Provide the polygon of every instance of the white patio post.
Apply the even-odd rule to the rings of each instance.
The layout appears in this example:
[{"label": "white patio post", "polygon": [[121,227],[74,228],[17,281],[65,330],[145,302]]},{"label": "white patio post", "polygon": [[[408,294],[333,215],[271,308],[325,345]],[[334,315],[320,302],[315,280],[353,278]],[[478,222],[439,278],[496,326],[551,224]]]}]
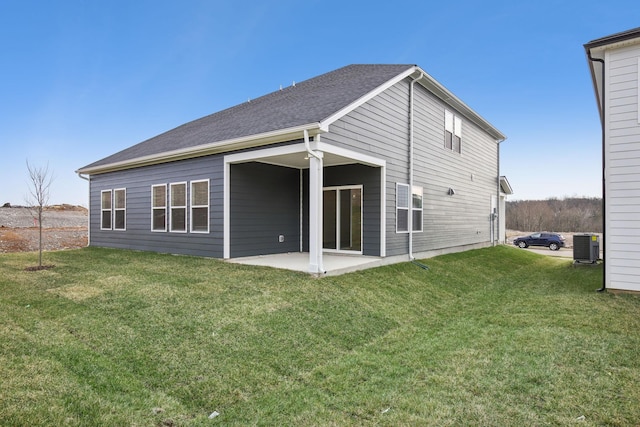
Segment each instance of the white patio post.
[{"label": "white patio post", "polygon": [[309,198],[310,202],[309,209],[309,273],[324,273],[323,260],[323,182],[323,152],[314,151],[309,157],[309,171]]}]

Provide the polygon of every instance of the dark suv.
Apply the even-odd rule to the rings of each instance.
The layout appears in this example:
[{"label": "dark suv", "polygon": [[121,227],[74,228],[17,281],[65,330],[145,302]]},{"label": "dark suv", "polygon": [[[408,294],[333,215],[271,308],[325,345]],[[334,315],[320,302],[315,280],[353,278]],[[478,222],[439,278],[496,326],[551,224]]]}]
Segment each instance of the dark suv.
[{"label": "dark suv", "polygon": [[541,233],[535,233],[527,236],[514,238],[513,244],[521,248],[526,248],[529,246],[542,246],[549,247],[550,250],[559,250],[560,248],[565,246],[565,239],[561,234],[555,233],[539,232]]}]

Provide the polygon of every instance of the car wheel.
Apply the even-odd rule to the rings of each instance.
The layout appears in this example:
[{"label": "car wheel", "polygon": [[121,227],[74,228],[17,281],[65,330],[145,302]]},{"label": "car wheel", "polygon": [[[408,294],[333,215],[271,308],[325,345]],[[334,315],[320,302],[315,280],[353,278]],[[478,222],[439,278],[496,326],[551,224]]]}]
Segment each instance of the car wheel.
[{"label": "car wheel", "polygon": [[518,242],[518,247],[523,248],[527,248],[528,246],[526,242],[525,241],[522,241]]},{"label": "car wheel", "polygon": [[557,243],[553,242],[549,244],[549,249],[553,251],[555,251],[559,250],[559,245]]}]

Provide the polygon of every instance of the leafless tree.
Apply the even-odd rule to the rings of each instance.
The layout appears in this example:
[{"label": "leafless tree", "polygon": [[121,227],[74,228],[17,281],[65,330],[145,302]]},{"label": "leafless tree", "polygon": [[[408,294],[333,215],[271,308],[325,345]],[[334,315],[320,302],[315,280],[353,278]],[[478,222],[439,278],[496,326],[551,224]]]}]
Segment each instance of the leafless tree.
[{"label": "leafless tree", "polygon": [[28,160],[26,161],[30,181],[29,194],[26,198],[27,205],[31,212],[33,217],[37,221],[39,229],[39,252],[38,267],[42,269],[42,256],[43,240],[42,236],[43,220],[43,212],[48,203],[50,195],[50,190],[53,179],[52,173],[49,169],[49,165],[36,167],[31,165]]},{"label": "leafless tree", "polygon": [[508,201],[506,207],[506,225],[508,229],[524,231],[550,231],[573,232],[602,232],[602,203],[600,198],[568,198],[562,199],[552,198],[545,200]]}]

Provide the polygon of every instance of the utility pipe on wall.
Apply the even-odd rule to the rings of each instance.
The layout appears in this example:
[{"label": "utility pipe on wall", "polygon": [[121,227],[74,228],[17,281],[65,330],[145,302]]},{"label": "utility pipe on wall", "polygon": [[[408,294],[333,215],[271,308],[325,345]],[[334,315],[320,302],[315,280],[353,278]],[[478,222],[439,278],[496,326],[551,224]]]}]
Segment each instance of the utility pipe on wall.
[{"label": "utility pipe on wall", "polygon": [[605,157],[606,129],[605,120],[606,116],[605,111],[605,95],[606,91],[605,84],[605,61],[602,59],[592,57],[590,48],[587,51],[588,59],[592,62],[598,62],[602,64],[601,88],[601,122],[602,170],[602,206],[603,228],[602,238],[603,258],[603,270],[602,287],[596,291],[602,292],[606,291],[606,231],[607,227],[606,218],[606,186]]},{"label": "utility pipe on wall", "polygon": [[409,260],[413,261],[415,258],[413,254],[413,223],[412,206],[413,200],[412,200],[414,181],[414,118],[414,84],[419,80],[424,77],[424,73],[420,71],[420,75],[412,80],[410,84],[410,111],[409,148],[409,208],[408,223],[409,237],[408,250]]}]

